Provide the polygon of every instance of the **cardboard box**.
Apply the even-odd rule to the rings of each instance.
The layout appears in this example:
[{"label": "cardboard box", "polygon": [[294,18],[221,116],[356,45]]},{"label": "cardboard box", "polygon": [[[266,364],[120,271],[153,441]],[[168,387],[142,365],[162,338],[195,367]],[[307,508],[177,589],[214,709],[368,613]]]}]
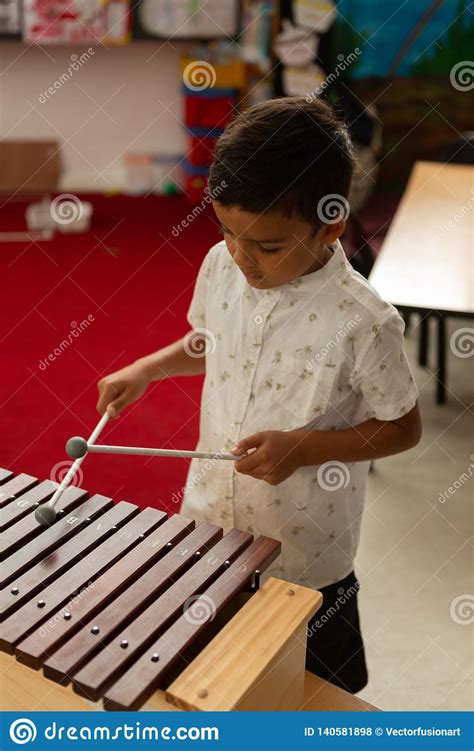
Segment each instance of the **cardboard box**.
[{"label": "cardboard box", "polygon": [[59,143],[55,141],[0,141],[0,193],[57,193],[61,169],[61,162],[59,152]]}]

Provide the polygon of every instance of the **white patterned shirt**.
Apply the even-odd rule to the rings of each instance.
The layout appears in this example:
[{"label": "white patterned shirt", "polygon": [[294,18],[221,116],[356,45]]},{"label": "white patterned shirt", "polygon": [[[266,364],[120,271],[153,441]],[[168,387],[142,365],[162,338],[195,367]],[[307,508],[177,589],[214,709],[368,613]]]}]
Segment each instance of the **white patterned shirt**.
[{"label": "white patterned shirt", "polygon": [[[194,329],[205,329],[208,348],[202,398],[198,450],[214,452],[229,451],[238,440],[264,430],[290,430],[299,428],[329,430],[355,426],[369,419],[394,420],[409,412],[417,401],[417,391],[403,347],[404,323],[395,308],[381,299],[367,281],[350,266],[339,241],[329,246],[334,254],[322,269],[302,276],[277,288],[262,290],[251,287],[231,257],[223,241],[211,247],[200,268],[188,314],[188,321]],[[282,540],[282,553],[267,573],[317,588],[339,581],[352,571],[359,540],[369,462],[343,464],[337,461],[298,469],[278,486],[236,472],[233,461],[193,459],[190,465],[181,512],[199,521],[204,519],[228,529],[235,526],[256,535],[262,534]]]}]

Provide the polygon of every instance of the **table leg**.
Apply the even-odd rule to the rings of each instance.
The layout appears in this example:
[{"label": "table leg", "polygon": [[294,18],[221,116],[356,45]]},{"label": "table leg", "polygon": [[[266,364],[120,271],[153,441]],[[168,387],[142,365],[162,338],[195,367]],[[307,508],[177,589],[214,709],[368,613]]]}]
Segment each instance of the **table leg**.
[{"label": "table leg", "polygon": [[436,398],[437,404],[444,404],[446,401],[446,317],[442,314],[438,314],[438,350],[437,355],[438,359],[437,386],[437,391]]},{"label": "table leg", "polygon": [[422,312],[420,322],[419,354],[418,360],[421,367],[426,367],[428,363],[428,357],[429,331],[428,327],[429,321],[429,315]]}]

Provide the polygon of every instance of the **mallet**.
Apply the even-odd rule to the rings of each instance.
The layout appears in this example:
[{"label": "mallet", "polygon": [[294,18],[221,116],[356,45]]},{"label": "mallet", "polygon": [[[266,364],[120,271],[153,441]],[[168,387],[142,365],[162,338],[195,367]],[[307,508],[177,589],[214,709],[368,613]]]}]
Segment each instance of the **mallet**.
[{"label": "mallet", "polygon": [[[86,452],[82,455],[77,457],[50,500],[46,503],[38,506],[35,512],[35,517],[38,522],[44,526],[49,526],[54,523],[56,516],[55,506],[72,480],[85,458]],[[106,412],[100,420],[89,438],[87,445],[91,446],[98,437],[110,418],[110,415]]]},{"label": "mallet", "polygon": [[169,457],[192,458],[206,458],[213,459],[236,460],[242,458],[229,453],[220,452],[216,453],[184,450],[175,450],[135,447],[104,445],[94,445],[89,441],[79,436],[75,436],[68,440],[66,447],[66,451],[70,457],[78,461],[83,460],[87,453],[117,454],[128,455],[143,455]]}]

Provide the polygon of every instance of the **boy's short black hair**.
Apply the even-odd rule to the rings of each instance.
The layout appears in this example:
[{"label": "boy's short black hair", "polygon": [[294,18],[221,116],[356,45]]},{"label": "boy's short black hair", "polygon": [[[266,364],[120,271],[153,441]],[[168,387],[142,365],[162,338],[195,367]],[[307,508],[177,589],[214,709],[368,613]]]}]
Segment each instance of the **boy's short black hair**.
[{"label": "boy's short black hair", "polygon": [[296,215],[318,229],[323,222],[317,207],[325,196],[336,195],[346,199],[348,194],[355,162],[351,140],[346,126],[337,116],[331,106],[319,98],[283,97],[266,101],[251,107],[238,115],[227,127],[217,142],[208,182],[210,196],[225,206],[235,206],[250,213],[258,214],[277,210],[290,217]]}]

